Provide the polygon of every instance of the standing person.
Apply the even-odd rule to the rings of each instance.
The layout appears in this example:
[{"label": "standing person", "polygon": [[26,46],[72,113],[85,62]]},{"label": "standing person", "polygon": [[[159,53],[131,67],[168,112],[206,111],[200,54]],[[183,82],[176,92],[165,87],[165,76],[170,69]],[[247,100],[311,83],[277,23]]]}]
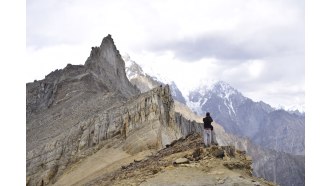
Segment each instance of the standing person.
[{"label": "standing person", "polygon": [[207,111],[205,119],[204,117],[203,119],[204,125],[204,143],[205,147],[209,147],[211,144],[212,136],[212,132],[213,126],[210,124],[214,121],[213,120],[211,117],[209,111],[208,113]]}]

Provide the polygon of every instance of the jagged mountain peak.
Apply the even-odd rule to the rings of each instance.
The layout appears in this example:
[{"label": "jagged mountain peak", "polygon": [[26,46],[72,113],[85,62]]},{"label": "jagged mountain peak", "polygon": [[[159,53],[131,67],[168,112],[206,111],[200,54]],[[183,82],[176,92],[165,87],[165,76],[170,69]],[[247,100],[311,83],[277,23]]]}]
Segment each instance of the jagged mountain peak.
[{"label": "jagged mountain peak", "polygon": [[242,94],[227,83],[223,81],[217,81],[212,83],[204,84],[194,90],[189,92],[189,94],[186,98],[187,104],[193,111],[200,115],[204,115],[204,112],[212,110],[211,108],[214,103],[218,109],[222,108],[226,108],[226,112],[233,116],[233,118],[236,113],[236,105],[240,104],[246,101],[248,98],[244,97]]},{"label": "jagged mountain peak", "polygon": [[114,42],[110,34],[109,35],[103,38],[100,46],[92,47],[91,48],[90,56],[86,59],[85,66],[87,67],[98,64],[98,65],[102,65],[109,64],[113,66],[111,67],[115,67],[116,70],[122,66],[123,68],[124,66],[124,61],[123,61],[119,52],[116,47]]},{"label": "jagged mountain peak", "polygon": [[229,84],[223,81],[219,81],[215,83],[214,87],[217,88],[221,88],[223,90],[231,90],[235,92],[239,92],[235,89]]},{"label": "jagged mountain peak", "polygon": [[127,98],[131,97],[139,93],[139,90],[130,83],[126,76],[125,69],[125,65],[110,35],[109,35],[102,39],[101,47],[92,47],[90,54],[85,63],[85,65],[74,65],[68,64],[65,68],[54,71],[47,75],[43,80],[27,83],[27,119],[32,112],[38,112],[56,105],[72,100],[76,99],[86,94],[93,94],[111,92],[116,92],[120,96]]},{"label": "jagged mountain peak", "polygon": [[125,94],[129,97],[139,92],[129,81],[126,76],[125,69],[125,63],[116,47],[114,42],[110,34],[103,39],[100,47],[92,47],[90,55],[87,59],[85,63],[85,67],[87,68],[88,72],[99,79],[106,85],[114,85],[121,92]]},{"label": "jagged mountain peak", "polygon": [[197,92],[202,95],[205,96],[212,93],[213,94],[217,94],[221,97],[229,99],[228,98],[232,95],[242,95],[241,93],[234,88],[229,84],[223,81],[214,81],[216,82],[210,83],[200,85],[199,87],[192,91],[190,92]]}]

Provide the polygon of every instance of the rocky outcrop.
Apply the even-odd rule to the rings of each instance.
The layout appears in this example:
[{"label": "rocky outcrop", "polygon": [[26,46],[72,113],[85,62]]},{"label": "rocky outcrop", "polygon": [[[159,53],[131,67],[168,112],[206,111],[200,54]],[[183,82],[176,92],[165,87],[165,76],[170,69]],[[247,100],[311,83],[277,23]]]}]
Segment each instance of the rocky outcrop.
[{"label": "rocky outcrop", "polygon": [[209,148],[203,148],[201,134],[193,133],[184,138],[180,138],[167,147],[160,150],[156,153],[139,161],[135,161],[123,166],[119,169],[105,173],[86,183],[85,185],[223,185],[262,185],[273,186],[274,184],[259,178],[252,177],[251,159],[246,155],[244,151],[237,150],[232,146],[213,146]]}]

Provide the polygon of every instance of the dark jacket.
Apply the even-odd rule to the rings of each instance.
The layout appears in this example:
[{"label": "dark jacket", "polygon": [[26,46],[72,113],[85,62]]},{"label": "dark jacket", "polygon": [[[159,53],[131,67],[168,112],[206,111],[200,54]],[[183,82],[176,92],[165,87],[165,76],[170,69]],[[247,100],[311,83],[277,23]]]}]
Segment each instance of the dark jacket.
[{"label": "dark jacket", "polygon": [[214,121],[213,120],[210,116],[205,116],[207,117],[203,118],[204,125],[204,129],[208,129],[206,128],[211,129],[213,130],[213,126],[210,124]]}]

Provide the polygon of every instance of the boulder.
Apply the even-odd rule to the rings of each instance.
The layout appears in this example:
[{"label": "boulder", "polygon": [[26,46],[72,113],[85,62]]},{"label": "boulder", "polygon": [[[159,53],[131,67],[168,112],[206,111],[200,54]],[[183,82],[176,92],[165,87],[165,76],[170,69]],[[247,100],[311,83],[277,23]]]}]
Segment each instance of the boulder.
[{"label": "boulder", "polygon": [[178,158],[180,159],[176,159],[174,162],[174,164],[185,164],[189,163],[189,160],[186,158]]}]

